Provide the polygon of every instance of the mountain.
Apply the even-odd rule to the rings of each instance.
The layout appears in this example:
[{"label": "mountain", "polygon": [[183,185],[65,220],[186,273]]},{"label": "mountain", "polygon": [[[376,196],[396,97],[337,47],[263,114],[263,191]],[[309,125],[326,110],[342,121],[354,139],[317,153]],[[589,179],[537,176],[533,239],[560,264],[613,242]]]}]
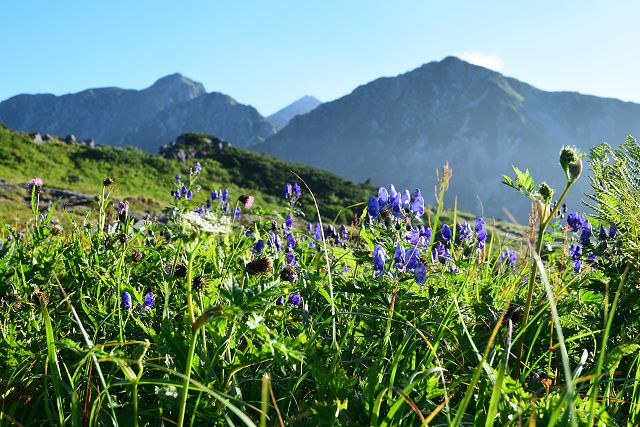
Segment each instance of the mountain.
[{"label": "mountain", "polygon": [[[531,205],[522,196],[500,184],[502,174],[512,175],[512,165],[529,169],[538,181],[546,180],[559,191],[564,187],[564,176],[558,163],[558,154],[562,145],[574,145],[585,151],[602,142],[621,143],[628,134],[638,134],[640,130],[640,104],[567,92],[547,92],[485,68],[470,64],[454,57],[448,57],[439,62],[432,62],[399,76],[380,78],[357,88],[351,93],[337,100],[323,104],[307,114],[299,117],[255,149],[288,160],[301,162],[327,169],[359,183],[369,179],[378,186],[393,183],[399,188],[422,187],[430,203],[438,169],[448,162],[453,171],[447,199],[450,208],[455,195],[460,209],[502,217],[506,208],[524,222]],[[590,183],[583,177],[569,195],[569,209],[583,209],[579,201]]]},{"label": "mountain", "polygon": [[280,129],[284,128],[294,117],[305,114],[313,110],[323,103],[313,96],[304,96],[266,118],[266,120],[273,124]]},{"label": "mountain", "polygon": [[240,104],[231,97],[218,93],[207,93],[203,85],[178,74],[173,74],[157,80],[152,86],[142,90],[129,90],[113,87],[86,90],[78,93],[59,96],[49,94],[39,95],[18,95],[0,103],[0,122],[16,130],[62,135],[72,134],[81,139],[91,138],[103,143],[114,145],[136,145],[153,152],[183,132],[188,131],[213,132],[239,146],[246,146],[258,142],[275,133],[275,128],[269,123],[252,107]]}]

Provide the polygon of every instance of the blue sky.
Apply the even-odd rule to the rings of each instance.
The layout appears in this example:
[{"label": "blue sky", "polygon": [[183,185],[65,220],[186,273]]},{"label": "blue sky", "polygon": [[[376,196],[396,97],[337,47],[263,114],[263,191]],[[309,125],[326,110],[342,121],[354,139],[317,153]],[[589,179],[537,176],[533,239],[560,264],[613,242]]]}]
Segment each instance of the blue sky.
[{"label": "blue sky", "polygon": [[307,93],[324,101],[333,100],[378,77],[395,75],[453,54],[495,69],[546,90],[570,90],[640,102],[639,68],[640,64],[640,2],[583,0],[514,2],[485,0],[481,1],[356,0],[242,1],[151,0],[119,1],[32,0],[3,2],[0,6],[0,101],[19,93],[70,93],[91,87],[114,86],[142,89],[168,73],[179,72],[204,84],[208,91],[224,92],[268,115]]}]

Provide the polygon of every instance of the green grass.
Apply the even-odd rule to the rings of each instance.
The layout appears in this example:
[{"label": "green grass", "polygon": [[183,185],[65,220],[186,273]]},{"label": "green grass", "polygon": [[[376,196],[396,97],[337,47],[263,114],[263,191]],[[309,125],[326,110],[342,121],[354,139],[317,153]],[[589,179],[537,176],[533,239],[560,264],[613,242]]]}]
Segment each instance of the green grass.
[{"label": "green grass", "polygon": [[[28,208],[25,188],[15,199],[23,222],[0,227],[0,353],[0,427],[17,422],[23,425],[364,425],[387,426],[442,425],[635,425],[640,418],[640,376],[638,302],[638,270],[628,256],[629,239],[617,237],[598,239],[597,226],[589,242],[583,242],[583,267],[576,273],[568,247],[581,241],[579,232],[569,231],[564,219],[555,216],[541,233],[545,248],[539,257],[533,243],[493,231],[481,249],[477,231],[469,241],[447,243],[435,229],[428,247],[418,247],[427,275],[421,286],[408,263],[393,260],[398,243],[408,250],[406,223],[440,225],[475,218],[437,206],[419,220],[408,211],[386,221],[369,217],[362,204],[354,211],[361,220],[347,226],[348,238],[325,235],[325,242],[306,232],[306,219],[314,216],[279,198],[281,181],[271,195],[265,190],[253,209],[243,211],[244,221],[234,221],[215,201],[208,215],[192,217],[199,200],[173,200],[166,190],[173,188],[173,175],[179,171],[192,190],[202,184],[204,194],[223,185],[230,187],[232,201],[263,175],[234,176],[243,183],[235,187],[222,176],[237,174],[230,162],[240,159],[244,166],[261,162],[259,155],[240,151],[224,159],[211,153],[200,176],[190,176],[179,162],[132,151],[102,148],[97,151],[55,143],[48,147],[59,160],[51,177],[43,169],[38,172],[47,185],[61,185],[68,170],[84,171],[72,188],[100,195],[89,217],[72,216],[64,232]],[[119,218],[107,204],[124,192],[127,199],[144,198],[172,208],[166,223]],[[373,249],[378,244],[386,254],[383,273],[374,274]],[[270,240],[270,232],[280,237],[285,248],[267,244],[260,255],[253,249],[258,239]],[[128,167],[107,169],[121,163],[156,170],[159,184]],[[512,268],[499,258],[505,246],[517,250],[519,260]],[[432,259],[431,250],[437,242],[450,251],[451,258]],[[106,171],[117,178],[118,187],[101,187]],[[521,320],[531,281],[530,314],[526,324]],[[281,273],[289,263],[298,274],[291,282]],[[16,184],[34,176],[35,168],[14,176]],[[135,178],[156,189],[142,190],[125,180]],[[131,294],[132,308],[122,306],[121,293]],[[48,160],[35,150],[31,155],[33,165]],[[281,222],[290,213],[295,225],[290,231]],[[280,167],[263,174],[280,180]],[[286,250],[289,232],[296,239],[296,246]],[[95,170],[78,166],[93,157]],[[596,264],[586,261],[590,252],[599,256]],[[152,291],[154,307],[143,307]],[[318,209],[324,217],[323,198],[318,197]],[[518,342],[524,343],[521,357],[516,352]],[[338,201],[348,197],[337,191]]]}]

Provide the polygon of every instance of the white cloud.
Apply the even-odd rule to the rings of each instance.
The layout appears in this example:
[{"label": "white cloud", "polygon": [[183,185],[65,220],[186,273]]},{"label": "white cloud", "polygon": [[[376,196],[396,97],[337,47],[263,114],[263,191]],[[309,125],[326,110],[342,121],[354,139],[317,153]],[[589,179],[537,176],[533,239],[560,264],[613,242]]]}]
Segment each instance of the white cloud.
[{"label": "white cloud", "polygon": [[457,55],[459,58],[470,63],[491,69],[497,71],[502,71],[504,67],[504,62],[502,58],[497,55],[493,53],[486,53],[474,51],[466,51],[458,54]]}]

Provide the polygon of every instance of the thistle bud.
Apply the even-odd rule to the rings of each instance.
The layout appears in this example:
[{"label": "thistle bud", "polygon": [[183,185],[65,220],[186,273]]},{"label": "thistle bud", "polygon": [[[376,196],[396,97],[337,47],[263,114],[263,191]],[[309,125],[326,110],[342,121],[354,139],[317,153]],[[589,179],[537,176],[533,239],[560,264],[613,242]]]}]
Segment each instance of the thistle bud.
[{"label": "thistle bud", "polygon": [[582,161],[578,152],[575,148],[566,146],[561,149],[560,156],[560,164],[564,171],[567,178],[568,183],[572,183],[576,181],[580,176],[582,171]]},{"label": "thistle bud", "polygon": [[283,268],[283,269],[280,274],[280,277],[282,281],[293,282],[297,281],[298,275],[295,269],[289,265],[288,265]]},{"label": "thistle bud", "polygon": [[554,191],[546,182],[542,182],[539,187],[538,192],[543,200],[548,204],[550,204],[553,196]]},{"label": "thistle bud", "polygon": [[104,178],[103,185],[106,187],[111,186],[114,182],[115,181],[111,178],[109,177],[105,179]]}]

